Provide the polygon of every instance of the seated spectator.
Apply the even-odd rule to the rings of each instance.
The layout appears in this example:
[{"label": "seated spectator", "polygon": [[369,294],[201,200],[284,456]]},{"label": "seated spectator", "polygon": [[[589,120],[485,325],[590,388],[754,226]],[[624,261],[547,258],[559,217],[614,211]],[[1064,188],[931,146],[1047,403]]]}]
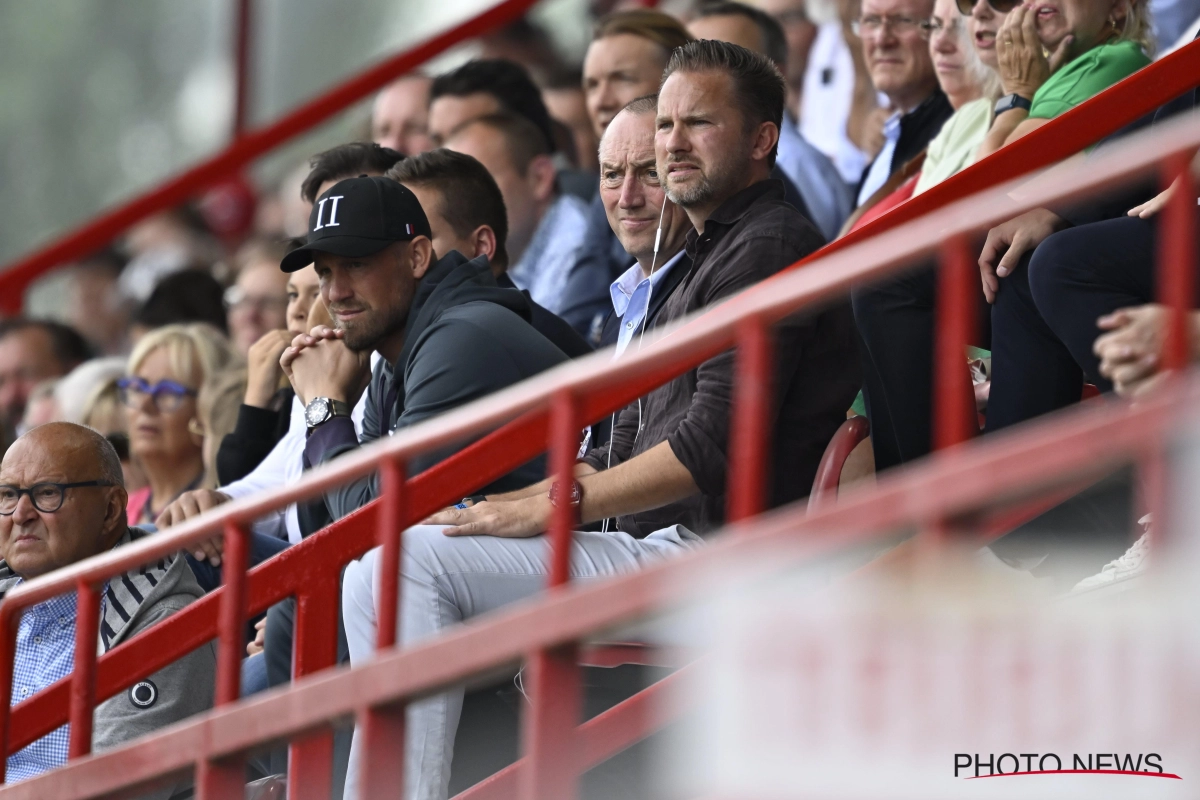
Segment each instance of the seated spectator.
[{"label": "seated spectator", "polygon": [[875,88],[887,98],[893,110],[884,127],[885,140],[882,148],[865,172],[856,190],[856,206],[869,205],[892,175],[923,151],[954,110],[939,87],[929,50],[927,24],[933,9],[933,0],[863,0],[860,17],[855,21],[855,32],[861,37],[863,56]]},{"label": "seated spectator", "polygon": [[563,307],[567,274],[576,262],[586,224],[586,204],[578,198],[558,191],[549,146],[538,130],[523,117],[501,113],[469,120],[447,136],[445,143],[447,148],[473,157],[485,166],[500,188],[508,218],[509,277],[517,287],[528,291],[532,300],[555,314]]},{"label": "seated spectator", "polygon": [[286,244],[264,239],[255,239],[242,246],[234,258],[237,271],[235,282],[224,293],[231,342],[238,353],[245,359],[251,346],[269,331],[282,329],[285,325],[287,298],[286,279],[277,268],[278,261],[288,252]]},{"label": "seated spectator", "polygon": [[63,321],[81,334],[98,354],[115,356],[127,352],[128,347],[127,332],[132,305],[119,289],[119,277],[125,265],[124,258],[111,247],[97,253],[70,268],[69,284]]},{"label": "seated spectator", "polygon": [[[680,22],[667,14],[649,9],[628,9],[609,13],[596,23],[583,66],[583,86],[588,111],[596,137],[602,138],[608,123],[635,98],[656,94],[670,52],[693,39]],[[631,256],[621,245],[609,224],[603,202],[598,194],[589,203],[586,229],[576,262],[569,270],[559,315],[594,345],[599,344],[603,325],[611,308],[609,287],[628,267]]]},{"label": "seated spectator", "polygon": [[[635,404],[622,411],[610,450],[590,450],[571,487],[542,481],[507,495],[492,495],[434,515],[428,523],[405,531],[400,632],[405,644],[439,633],[448,626],[543,590],[550,558],[545,532],[554,504],[570,503],[584,523],[616,516],[617,531],[575,533],[571,570],[576,579],[624,573],[692,549],[723,520],[733,355],[725,352],[648,394],[640,408]],[[782,186],[769,179],[784,103],[783,79],[769,60],[734,45],[706,41],[690,43],[672,54],[658,101],[656,155],[668,196],[686,211],[691,225],[686,246],[695,263],[688,281],[670,296],[657,324],[668,324],[774,274],[820,246],[822,236],[783,199]],[[781,324],[776,331],[779,398],[770,504],[785,502],[803,495],[829,438],[842,421],[859,382],[852,356],[853,332],[848,309],[838,306]],[[463,695],[461,688],[408,705],[406,797],[445,798],[456,728]],[[372,656],[377,615],[374,593],[378,549],[348,566],[343,587],[343,615],[353,664]],[[346,790],[356,792],[358,759],[352,758]]]},{"label": "seated spectator", "polygon": [[[469,260],[455,250],[435,260],[429,222],[413,192],[391,179],[355,178],[338,183],[326,193],[340,196],[339,227],[332,232],[323,223],[321,202],[314,207],[307,246],[288,254],[281,264],[285,271],[299,270],[315,259],[323,299],[338,327],[317,326],[310,335],[297,337],[281,361],[298,396],[305,401],[309,434],[305,448],[306,463],[317,465],[370,441],[527,378],[564,360],[565,356],[529,324],[529,303],[521,292],[497,286],[486,257]],[[326,504],[336,520],[366,503],[377,494],[376,478],[360,480],[326,495]],[[495,483],[499,488],[520,485],[541,468],[540,458]],[[361,437],[349,418],[350,407],[370,383]],[[444,454],[428,454],[408,466],[414,474],[444,458]],[[371,375],[370,354],[377,350],[383,359]]]},{"label": "seated spectator", "polygon": [[[301,183],[300,196],[309,213],[318,197],[334,184],[349,177],[382,175],[405,157],[401,152],[370,142],[353,142],[334,147],[317,154],[310,159],[308,172]],[[301,233],[300,240],[306,234]]]},{"label": "seated spectator", "polygon": [[101,385],[125,375],[126,358],[111,356],[88,360],[78,366],[60,380],[55,389],[55,397],[58,407],[58,421],[65,421],[80,424],[90,424],[85,421],[86,409],[90,399]]},{"label": "seated spectator", "polygon": [[601,347],[615,345],[615,355],[620,356],[644,327],[651,327],[667,300],[691,270],[691,259],[683,247],[691,224],[684,210],[667,199],[657,168],[654,144],[657,95],[651,95],[631,101],[607,126],[600,145],[601,180],[600,193],[610,225],[625,251],[631,254],[636,261],[610,286],[611,306],[600,340]]},{"label": "seated spectator", "polygon": [[[146,533],[128,525],[121,465],[113,448],[100,434],[76,424],[59,422],[37,427],[13,443],[0,467],[0,596],[26,581],[142,538]],[[209,642],[95,707],[92,750],[102,752],[210,708],[213,697],[216,662],[213,644]],[[104,653],[187,606],[203,594],[183,557],[171,556],[133,570],[106,585],[99,628],[99,647]],[[35,605],[24,612],[17,632],[12,702],[19,702],[69,675],[74,667],[76,598],[73,592]],[[6,779],[11,784],[66,764],[68,753],[68,726],[64,725],[8,757]],[[162,799],[184,795],[191,787],[177,784],[143,796]]]},{"label": "seated spectator", "polygon": [[130,340],[136,348],[137,342],[150,331],[164,326],[194,323],[207,324],[224,334],[228,331],[224,297],[224,289],[219,282],[206,271],[195,269],[186,269],[168,275],[155,287],[146,301],[135,313],[131,321]]},{"label": "seated spectator", "polygon": [[556,169],[557,188],[566,194],[588,201],[595,193],[595,176],[578,171],[560,159],[558,130],[563,130],[570,137],[564,126],[557,126],[547,110],[539,89],[524,67],[515,61],[504,58],[482,58],[473,60],[450,72],[435,78],[430,91],[429,126],[430,137],[434,146],[444,146],[450,134],[467,122],[485,116],[506,113],[522,118],[536,128],[547,148]]},{"label": "seated spectator", "polygon": [[554,72],[542,87],[542,97],[553,122],[562,124],[570,131],[573,147],[577,157],[576,166],[585,173],[595,174],[598,169],[596,154],[598,142],[587,107],[586,95],[581,87],[582,77],[579,70],[561,69]]},{"label": "seated spectator", "polygon": [[107,377],[94,388],[84,402],[80,423],[99,432],[112,444],[120,459],[124,476],[124,484],[128,494],[138,491],[149,485],[139,464],[133,460],[129,450],[129,439],[125,407],[120,398],[119,380],[125,373],[126,358],[119,358],[120,366],[118,374]]},{"label": "seated spectator", "polygon": [[144,336],[130,355],[126,376],[118,383],[126,410],[132,455],[140,462],[149,480],[147,488],[129,496],[128,517],[133,524],[152,523],[169,504],[186,491],[201,487],[204,479],[203,446],[204,435],[197,418],[196,396],[204,381],[237,360],[228,340],[209,325],[167,325]]},{"label": "seated spectator", "polygon": [[1019,6],[1012,11],[1001,27],[997,44],[1001,76],[1006,95],[997,106],[998,115],[979,152],[980,158],[1029,133],[1151,62],[1147,54],[1153,51],[1146,3],[1108,0],[1059,0],[1035,7]]},{"label": "seated spectator", "polygon": [[[424,210],[431,226],[433,252],[448,253],[455,250],[470,259],[483,255],[487,257],[497,284],[503,288],[517,288],[507,274],[509,263],[507,248],[508,227],[506,210],[500,189],[486,168],[471,156],[441,148],[435,151],[401,161],[388,172],[386,176],[400,182],[414,194]],[[593,350],[566,322],[540,305],[525,291],[530,306],[532,326],[572,359],[589,353]]]},{"label": "seated spectator", "polygon": [[[778,165],[782,172],[796,187],[802,205],[794,203],[828,240],[835,238],[852,207],[850,192],[830,160],[805,139],[786,110],[780,133]],[[696,38],[726,41],[740,45],[770,58],[783,74],[787,74],[788,49],[786,36],[780,23],[763,10],[731,0],[701,5],[695,18],[689,23],[688,30]]]},{"label": "seated spectator", "polygon": [[220,485],[216,457],[219,444],[234,431],[239,408],[246,390],[247,374],[245,369],[239,366],[224,369],[207,377],[201,386],[197,396],[197,426],[203,436],[202,459],[204,467],[203,485],[213,487]]},{"label": "seated spectator", "polygon": [[433,146],[428,134],[428,107],[432,79],[418,73],[410,73],[399,78],[380,91],[374,101],[371,125],[371,138],[376,144],[405,155],[411,156],[431,150]]},{"label": "seated spectator", "polygon": [[90,357],[88,346],[81,336],[72,329],[57,323],[16,318],[0,322],[0,451],[14,440],[16,427],[23,417],[30,393],[36,385],[48,379],[62,376]]},{"label": "seated spectator", "polygon": [[51,378],[36,385],[29,395],[23,417],[17,428],[18,436],[37,426],[59,420],[60,412],[56,397],[56,391],[60,378]]},{"label": "seated spectator", "polygon": [[970,16],[964,18],[954,0],[935,0],[934,13],[930,21],[930,50],[939,84],[955,111],[929,145],[912,195],[918,195],[973,163],[993,120],[993,107],[1002,90],[999,76],[996,72],[997,62],[995,32],[1004,22],[1007,14],[995,11],[987,0],[977,0]]}]

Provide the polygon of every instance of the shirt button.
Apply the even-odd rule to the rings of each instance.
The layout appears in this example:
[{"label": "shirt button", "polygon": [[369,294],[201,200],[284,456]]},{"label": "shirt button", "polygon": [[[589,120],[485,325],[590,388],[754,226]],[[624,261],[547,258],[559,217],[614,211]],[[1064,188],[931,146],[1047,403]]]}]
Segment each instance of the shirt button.
[{"label": "shirt button", "polygon": [[631,321],[627,323],[626,328],[630,330],[632,330],[634,326],[634,322]]},{"label": "shirt button", "polygon": [[34,643],[39,643],[39,645],[42,641],[42,637],[40,636],[35,636],[33,639]]},{"label": "shirt button", "polygon": [[26,697],[29,693],[29,689],[27,687],[23,687],[21,691],[21,695]]}]

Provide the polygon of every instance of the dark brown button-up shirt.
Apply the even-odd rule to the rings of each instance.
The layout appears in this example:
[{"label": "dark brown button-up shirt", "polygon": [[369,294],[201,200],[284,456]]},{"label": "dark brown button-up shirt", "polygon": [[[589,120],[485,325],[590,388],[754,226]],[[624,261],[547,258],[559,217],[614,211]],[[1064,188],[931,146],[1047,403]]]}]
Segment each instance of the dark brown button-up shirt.
[{"label": "dark brown button-up shirt", "polygon": [[[861,384],[851,311],[847,301],[793,316],[775,328],[776,410],[773,422],[769,502],[775,506],[807,496],[824,449],[843,419]],[[701,490],[698,495],[653,510],[619,518],[618,529],[639,537],[673,524],[681,524],[698,533],[709,532],[724,523],[727,451],[735,355],[730,351],[713,358],[648,394],[642,404],[643,429],[638,434],[639,410],[635,402],[620,413],[611,441],[613,467],[665,441]],[[822,237],[802,215],[785,201],[781,182],[766,179],[729,198],[707,220],[703,233],[689,232],[686,247],[694,266],[660,311],[653,326],[664,325],[723,300],[771,276],[822,246]],[[596,469],[604,469],[609,458],[607,446],[590,451],[584,459]]]}]

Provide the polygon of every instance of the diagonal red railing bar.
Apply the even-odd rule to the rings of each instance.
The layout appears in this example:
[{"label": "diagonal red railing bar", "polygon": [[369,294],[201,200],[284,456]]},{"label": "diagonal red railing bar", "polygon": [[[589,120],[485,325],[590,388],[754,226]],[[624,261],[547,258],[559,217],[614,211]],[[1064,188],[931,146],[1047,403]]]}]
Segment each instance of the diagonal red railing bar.
[{"label": "diagonal red railing bar", "polygon": [[408,50],[387,59],[343,82],[271,123],[244,133],[220,153],[130,201],[103,213],[50,244],[11,263],[0,274],[0,310],[13,314],[20,309],[25,288],[40,275],[56,266],[85,257],[108,243],[137,222],[164,210],[178,206],[287,141],[309,130],[449,48],[513,21],[535,4],[536,0],[504,0],[493,7]]},{"label": "diagonal red railing bar", "polygon": [[418,696],[457,682],[499,664],[515,662],[527,651],[580,640],[592,633],[661,610],[712,598],[716,580],[754,580],[798,564],[844,552],[849,547],[892,537],[891,532],[915,520],[953,516],[1037,488],[1049,488],[1106,464],[1116,466],[1150,446],[1166,444],[1200,399],[1200,381],[1192,375],[1133,407],[1121,403],[1097,404],[1070,409],[888,473],[871,490],[850,492],[842,504],[809,516],[800,502],[733,526],[719,540],[686,555],[624,576],[573,586],[490,613],[418,646],[388,653],[359,667],[333,669],[179,723],[114,750],[82,758],[54,771],[0,789],[2,800],[77,800],[104,795],[184,770],[199,759],[221,758],[350,718],[356,710]]},{"label": "diagonal red railing bar", "polygon": [[[513,419],[517,420],[407,482],[407,519],[416,520],[464,493],[464,488],[481,486],[537,453],[546,441],[549,398],[567,387],[579,398],[579,419],[594,420],[631,401],[650,388],[734,345],[742,321],[755,317],[771,324],[806,306],[843,294],[854,283],[895,273],[948,237],[967,234],[1027,210],[1085,192],[1096,192],[1153,169],[1158,160],[1200,145],[1200,119],[1179,119],[1119,144],[1093,162],[1065,169],[1052,184],[1028,187],[1018,199],[1009,194],[1016,182],[999,186],[910,223],[901,231],[890,231],[748,290],[715,308],[652,334],[646,347],[613,363],[604,352],[578,360],[387,438],[310,472],[296,484],[218,508],[211,513],[127,547],[84,561],[20,586],[0,604],[0,619],[13,631],[18,610],[70,590],[78,580],[98,581],[178,550],[218,532],[227,522],[247,522],[273,510],[374,471],[381,458],[404,458],[474,436]],[[293,593],[299,582],[348,561],[375,544],[374,504],[279,555],[250,573],[247,584],[248,613],[254,613]],[[214,637],[219,590],[98,660],[98,702]],[[65,684],[60,683],[12,709],[10,750],[64,723],[67,713]],[[0,720],[8,709],[0,703]]]}]

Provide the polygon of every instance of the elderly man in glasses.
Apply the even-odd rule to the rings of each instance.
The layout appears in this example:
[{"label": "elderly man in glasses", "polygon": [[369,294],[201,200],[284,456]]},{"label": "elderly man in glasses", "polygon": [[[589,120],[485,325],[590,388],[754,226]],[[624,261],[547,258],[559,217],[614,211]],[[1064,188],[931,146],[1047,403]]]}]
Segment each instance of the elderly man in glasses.
[{"label": "elderly man in glasses", "polygon": [[864,173],[857,190],[857,205],[861,206],[890,192],[889,179],[909,161],[922,152],[954,110],[939,87],[929,48],[929,19],[933,12],[933,0],[863,0],[860,17],[853,24],[854,33],[861,38],[863,56],[875,89],[886,96],[893,113],[884,126],[884,146]]},{"label": "elderly man in glasses", "polygon": [[[145,532],[128,526],[121,465],[113,446],[96,431],[70,423],[50,423],[31,430],[12,444],[0,464],[0,597],[21,583],[143,537]],[[96,706],[92,749],[105,750],[209,708],[214,695],[215,652],[208,643]],[[100,649],[105,652],[193,602],[203,594],[183,557],[172,556],[113,578],[103,589],[99,628]],[[76,596],[71,592],[26,609],[18,628],[11,701],[18,704],[71,673],[74,667]],[[8,756],[6,778],[10,784],[65,764],[68,753],[68,726],[63,726]],[[179,784],[145,796],[164,799],[191,791]]]}]

